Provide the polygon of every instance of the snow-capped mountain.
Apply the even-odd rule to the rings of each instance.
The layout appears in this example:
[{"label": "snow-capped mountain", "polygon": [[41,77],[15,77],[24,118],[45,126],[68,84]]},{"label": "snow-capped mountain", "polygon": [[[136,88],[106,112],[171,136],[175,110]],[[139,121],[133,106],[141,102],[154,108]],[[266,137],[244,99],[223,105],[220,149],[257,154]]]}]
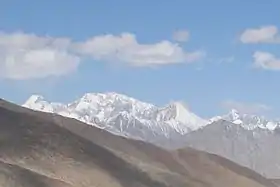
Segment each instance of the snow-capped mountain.
[{"label": "snow-capped mountain", "polygon": [[280,127],[280,121],[272,120],[268,120],[264,118],[266,117],[261,116],[245,114],[241,114],[241,113],[234,109],[232,109],[228,114],[221,116],[216,116],[210,119],[209,122],[210,123],[217,121],[222,119],[233,123],[241,126],[245,129],[249,130],[253,130],[257,128],[273,131],[274,130],[278,127]]},{"label": "snow-capped mountain", "polygon": [[118,135],[149,142],[165,148],[174,149],[188,146],[223,156],[240,164],[248,167],[270,178],[280,178],[280,132],[280,121],[267,120],[263,117],[241,113],[233,109],[228,114],[220,116],[216,116],[210,119],[203,119],[191,112],[180,102],[173,102],[163,107],[159,107],[121,94],[113,93],[89,93],[71,103],[67,104],[48,102],[42,96],[34,95],[29,98],[23,106],[32,109],[61,115],[79,120],[88,124],[96,126]]},{"label": "snow-capped mountain", "polygon": [[149,103],[143,102],[125,95],[112,92],[106,93],[88,93],[79,99],[71,103],[67,104],[49,102],[39,95],[33,95],[22,105],[25,107],[40,111],[59,114],[66,117],[74,118],[81,121],[107,130],[115,134],[121,135],[144,140],[151,138],[151,136],[161,136],[170,138],[173,135],[183,135],[189,132],[205,127],[205,126],[222,119],[240,126],[247,130],[252,130],[258,128],[266,130],[273,130],[280,126],[280,122],[278,121],[268,120],[263,117],[254,115],[242,114],[233,108],[228,114],[220,116],[216,116],[210,119],[203,119],[191,112],[180,102],[173,102],[164,107],[159,107]]},{"label": "snow-capped mountain", "polygon": [[154,105],[140,101],[124,95],[115,93],[88,93],[79,99],[73,102],[68,104],[54,103],[46,101],[42,96],[34,95],[29,98],[23,106],[35,110],[52,113],[56,113],[66,117],[74,118],[88,124],[93,125],[111,132],[118,135],[126,136],[130,138],[139,139],[154,143],[159,141],[163,138],[172,138],[172,136],[181,136],[191,131],[193,131],[203,127],[203,126],[207,125],[208,121],[200,118],[191,112],[180,102],[174,102],[164,107],[158,107]]}]

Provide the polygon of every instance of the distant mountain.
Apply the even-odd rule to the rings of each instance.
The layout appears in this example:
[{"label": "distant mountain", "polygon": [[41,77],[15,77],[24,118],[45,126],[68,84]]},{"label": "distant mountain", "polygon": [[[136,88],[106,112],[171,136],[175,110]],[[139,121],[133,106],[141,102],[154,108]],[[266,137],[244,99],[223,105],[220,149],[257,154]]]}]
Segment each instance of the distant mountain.
[{"label": "distant mountain", "polygon": [[218,116],[208,119],[203,119],[190,111],[180,102],[173,102],[164,107],[159,107],[149,103],[143,102],[133,98],[124,95],[111,92],[106,93],[88,93],[79,99],[71,103],[67,104],[49,102],[42,96],[36,95],[32,95],[22,106],[32,109],[52,113],[56,113],[63,116],[77,119],[88,124],[94,125],[100,128],[108,130],[112,133],[133,138],[153,142],[154,137],[169,138],[173,136],[184,135],[188,133],[202,128],[214,122],[222,119],[242,126],[244,129],[251,130],[258,128],[266,130],[273,130],[280,126],[280,121],[269,120],[259,116],[239,113],[237,110],[233,109],[226,115]]},{"label": "distant mountain", "polygon": [[268,120],[263,117],[254,115],[243,114],[233,109],[226,115],[216,116],[210,119],[203,119],[191,112],[181,102],[174,102],[169,104],[164,107],[159,107],[152,104],[146,103],[121,94],[113,93],[89,93],[69,104],[54,103],[46,101],[43,97],[34,95],[29,98],[23,106],[32,109],[46,112],[59,114],[68,117],[73,118],[120,136],[141,140],[155,144],[164,148],[173,149],[180,148],[188,145],[195,148],[213,153],[218,154],[250,168],[270,178],[280,178],[280,147],[277,142],[280,142],[280,121]]},{"label": "distant mountain", "polygon": [[185,135],[187,133],[199,129],[206,125],[208,121],[204,120],[187,110],[182,103],[178,102],[171,103],[165,107],[160,107],[134,99],[125,95],[113,93],[88,93],[81,98],[73,102],[68,104],[54,103],[46,101],[42,96],[34,95],[27,100],[23,106],[32,109],[41,111],[59,114],[63,116],[77,119],[88,124],[90,124],[106,130],[114,134],[136,139],[143,140],[154,143],[160,143],[174,137]]},{"label": "distant mountain", "polygon": [[259,128],[255,128],[252,130],[248,130],[241,126],[224,120],[220,120],[209,125],[204,128],[188,134],[181,140],[180,145],[177,144],[177,146],[188,146],[201,150],[216,154],[221,155],[238,163],[242,165],[250,168],[270,178],[280,178],[280,130],[278,127],[272,131],[267,129]]},{"label": "distant mountain", "polygon": [[3,187],[36,187],[87,187],[91,186],[108,187],[188,187],[207,187],[211,186],[220,187],[277,187],[274,183],[249,169],[240,166],[224,158],[189,148],[171,151],[167,151],[151,144],[114,135],[103,130],[83,123],[76,120],[62,117],[58,115],[45,113],[37,112],[11,104],[0,99],[0,186]]},{"label": "distant mountain", "polygon": [[210,119],[209,122],[211,123],[217,121],[221,119],[231,122],[235,124],[240,125],[245,129],[249,130],[253,130],[259,128],[259,129],[270,130],[272,131],[280,127],[280,121],[272,120],[268,120],[261,116],[254,115],[244,114],[239,113],[237,110],[233,109],[226,115],[222,116],[216,116]]}]

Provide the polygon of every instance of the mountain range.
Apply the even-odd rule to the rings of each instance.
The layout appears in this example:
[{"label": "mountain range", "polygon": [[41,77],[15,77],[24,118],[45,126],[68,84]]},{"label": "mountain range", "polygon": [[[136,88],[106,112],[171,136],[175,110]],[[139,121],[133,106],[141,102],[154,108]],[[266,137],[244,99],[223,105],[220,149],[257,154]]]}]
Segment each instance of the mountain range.
[{"label": "mountain range", "polygon": [[77,120],[64,117],[56,114],[39,112],[24,108],[0,99],[0,187],[86,187],[90,186],[107,187],[205,187],[213,186],[218,187],[276,187],[277,180],[270,180],[251,170],[245,167],[240,166],[231,161],[216,155],[200,151],[190,148],[183,148],[169,151],[145,142],[115,135],[97,127],[83,123]]},{"label": "mountain range", "polygon": [[66,104],[49,102],[39,95],[33,95],[22,105],[31,109],[51,113],[55,113],[66,117],[73,118],[117,135],[147,142],[169,149],[175,149],[187,146],[191,147],[223,156],[260,173],[265,176],[272,178],[280,178],[280,147],[278,143],[280,140],[280,121],[268,120],[263,117],[241,113],[233,108],[228,114],[220,116],[215,116],[209,119],[203,119],[190,111],[180,102],[173,102],[163,107],[156,106],[152,104],[140,101],[122,94],[110,92],[108,93],[88,93],[73,102]]}]

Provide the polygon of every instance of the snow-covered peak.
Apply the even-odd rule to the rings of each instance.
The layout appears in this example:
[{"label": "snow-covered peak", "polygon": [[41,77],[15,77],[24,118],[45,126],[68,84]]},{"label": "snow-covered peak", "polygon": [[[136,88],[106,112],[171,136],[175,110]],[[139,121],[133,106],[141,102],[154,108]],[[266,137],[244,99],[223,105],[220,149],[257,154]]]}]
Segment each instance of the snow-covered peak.
[{"label": "snow-covered peak", "polygon": [[240,118],[240,114],[236,109],[232,109],[228,114],[228,117],[232,119],[230,120],[234,120],[232,121],[237,120]]},{"label": "snow-covered peak", "polygon": [[153,105],[143,102],[139,101],[135,99],[122,94],[118,94],[113,92],[108,92],[106,93],[88,93],[86,94],[82,97],[74,102],[75,103],[77,104],[76,109],[85,109],[89,108],[108,107],[115,108],[120,106],[124,106],[128,109],[126,110],[138,111],[148,109],[154,107]]},{"label": "snow-covered peak", "polygon": [[173,105],[175,107],[176,113],[175,120],[180,121],[178,122],[187,123],[190,119],[188,118],[192,117],[191,115],[193,114],[189,111],[187,109],[184,105],[183,103],[179,102],[174,102]]},{"label": "snow-covered peak", "polygon": [[231,122],[235,124],[240,125],[244,128],[248,130],[253,130],[257,128],[269,130],[273,131],[274,130],[279,127],[280,127],[280,122],[278,121],[272,120],[268,120],[263,117],[264,116],[260,116],[249,114],[244,114],[234,109],[233,109],[227,114],[222,116],[218,116],[214,117],[209,120],[209,123],[220,120],[221,119]]},{"label": "snow-covered peak", "polygon": [[188,127],[192,130],[196,130],[206,125],[207,123],[207,121],[199,117],[195,114],[188,110],[184,103],[180,102],[174,102],[170,105],[175,109],[175,113],[174,120],[175,120],[184,124],[188,124]]},{"label": "snow-covered peak", "polygon": [[241,116],[240,112],[235,109],[231,109],[229,113],[221,118],[223,118],[223,119],[231,122],[235,124],[240,124],[238,125],[242,124],[242,119],[241,121],[242,116]]},{"label": "snow-covered peak", "polygon": [[24,105],[31,105],[38,102],[43,101],[44,101],[44,97],[40,95],[35,95],[35,94],[31,96],[30,96],[28,100],[26,101]]},{"label": "snow-covered peak", "polygon": [[25,107],[30,108],[36,110],[47,112],[54,112],[54,109],[56,105],[55,103],[50,103],[44,99],[44,97],[40,95],[34,95],[30,96],[28,100],[22,105]]}]

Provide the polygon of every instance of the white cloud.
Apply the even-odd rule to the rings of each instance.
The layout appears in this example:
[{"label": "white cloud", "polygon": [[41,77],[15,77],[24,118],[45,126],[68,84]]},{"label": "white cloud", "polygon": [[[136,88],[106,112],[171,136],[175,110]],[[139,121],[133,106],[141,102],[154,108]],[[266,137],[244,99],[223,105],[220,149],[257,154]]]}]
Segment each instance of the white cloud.
[{"label": "white cloud", "polygon": [[132,66],[143,66],[141,67],[155,66],[179,63],[188,63],[196,61],[203,57],[205,53],[201,51],[187,52],[177,44],[166,40],[151,44],[141,44],[136,40],[136,36],[130,33],[124,33],[118,36],[108,34],[93,37],[85,41],[75,42],[68,38],[57,38],[45,36],[37,36],[33,34],[28,34],[20,32],[13,33],[0,33],[0,78],[17,79],[25,79],[42,78],[52,76],[61,76],[75,71],[78,67],[83,57],[90,57],[95,60],[104,61],[108,61],[112,63],[119,62]]},{"label": "white cloud", "polygon": [[271,110],[271,107],[268,106],[263,104],[255,103],[247,103],[239,102],[231,100],[227,100],[229,101],[224,101],[221,106],[229,110],[231,109],[235,109],[242,113],[249,114],[257,114],[265,112]]},{"label": "white cloud", "polygon": [[261,68],[269,70],[280,70],[280,58],[276,58],[273,54],[267,52],[257,51],[253,54],[254,62],[254,66],[258,68]]},{"label": "white cloud", "polygon": [[39,37],[33,34],[25,34],[21,32],[17,32],[12,34],[0,33],[0,77],[4,78],[21,80],[25,79],[40,78],[51,76],[58,76],[63,75],[69,73],[73,71],[79,66],[80,58],[70,53],[67,49],[71,42],[69,39],[63,38]]},{"label": "white cloud", "polygon": [[242,33],[240,37],[240,41],[243,43],[280,43],[280,36],[278,32],[278,28],[276,26],[270,25],[272,26],[265,26],[258,28],[251,29],[247,29]]},{"label": "white cloud", "polygon": [[179,31],[175,31],[173,34],[173,39],[176,41],[181,42],[185,42],[189,40],[190,35],[188,31],[186,30],[177,30]]},{"label": "white cloud", "polygon": [[89,55],[93,58],[97,60],[106,61],[117,61],[125,63],[132,66],[154,66],[171,64],[191,62],[198,60],[204,56],[204,52],[200,51],[188,52],[184,51],[178,44],[169,42],[165,40],[157,43],[149,44],[141,44],[137,41],[136,36],[130,33],[124,33],[118,36],[108,35],[96,36],[84,42],[75,45],[75,50],[80,52],[80,54],[85,55]]}]

